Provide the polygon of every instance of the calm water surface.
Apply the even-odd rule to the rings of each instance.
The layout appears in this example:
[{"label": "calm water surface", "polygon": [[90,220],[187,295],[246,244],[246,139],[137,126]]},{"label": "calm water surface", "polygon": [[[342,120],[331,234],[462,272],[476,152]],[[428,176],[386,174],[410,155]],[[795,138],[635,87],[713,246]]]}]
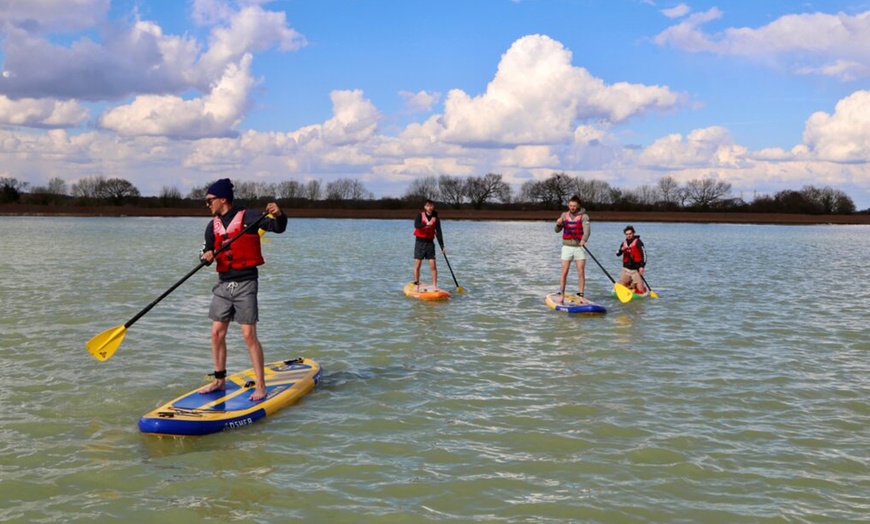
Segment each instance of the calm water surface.
[{"label": "calm water surface", "polygon": [[[307,355],[325,366],[324,382],[297,405],[244,430],[199,438],[158,438],[138,433],[138,416],[202,383],[211,366],[207,312],[214,272],[206,267],[132,326],[114,357],[103,364],[89,357],[84,344],[95,334],[124,323],[195,266],[205,220],[122,218],[3,218],[0,299],[0,522],[197,522],[201,521],[424,522],[870,522],[870,335],[866,326],[870,289],[866,257],[870,228],[863,226],[799,226],[635,224],[650,253],[648,279],[660,299],[622,304],[609,296],[610,281],[591,259],[587,268],[587,295],[610,309],[605,317],[570,317],[552,312],[542,303],[545,294],[558,288],[559,241],[548,222],[446,222],[445,239],[456,276],[467,292],[446,303],[423,303],[406,299],[400,289],[412,277],[412,221],[290,220],[288,231],[263,246],[268,261],[262,272],[260,332],[268,361]],[[594,223],[590,249],[613,276],[619,272],[616,252],[624,224]],[[238,328],[229,336],[231,372],[250,367]],[[439,258],[441,287],[455,288],[443,258]]]}]

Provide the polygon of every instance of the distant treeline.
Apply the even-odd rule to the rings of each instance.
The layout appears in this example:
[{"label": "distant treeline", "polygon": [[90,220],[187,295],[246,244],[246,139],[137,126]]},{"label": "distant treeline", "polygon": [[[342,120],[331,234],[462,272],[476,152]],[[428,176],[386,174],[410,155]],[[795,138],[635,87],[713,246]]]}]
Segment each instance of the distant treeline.
[{"label": "distant treeline", "polygon": [[[357,179],[343,178],[324,184],[319,179],[302,182],[294,180],[272,183],[234,180],[235,201],[249,206],[277,199],[283,206],[318,208],[393,209],[418,208],[426,198],[452,208],[520,210],[562,209],[572,195],[578,195],[587,210],[618,211],[698,211],[816,214],[851,214],[857,212],[854,201],[840,189],[808,185],[799,190],[783,190],[771,195],[757,195],[749,202],[733,196],[731,184],[711,178],[691,180],[681,185],[671,176],[664,176],[655,184],[632,189],[616,188],[603,181],[586,179],[557,172],[543,180],[529,180],[515,193],[500,174],[489,173],[482,176],[457,177],[446,175],[420,178],[411,183],[403,196],[377,198]],[[209,183],[194,189],[184,196],[177,187],[163,187],[158,196],[143,197],[135,186],[124,178],[86,177],[70,186],[60,178],[54,178],[45,186],[29,187],[29,183],[8,177],[0,177],[0,203],[15,203],[52,206],[87,206],[106,205],[154,208],[194,208],[202,206]]]}]

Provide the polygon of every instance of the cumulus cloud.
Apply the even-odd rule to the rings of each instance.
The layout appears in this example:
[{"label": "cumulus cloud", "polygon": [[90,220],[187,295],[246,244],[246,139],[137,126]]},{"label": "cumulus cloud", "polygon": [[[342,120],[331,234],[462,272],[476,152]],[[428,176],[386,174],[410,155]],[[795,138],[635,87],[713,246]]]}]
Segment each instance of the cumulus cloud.
[{"label": "cumulus cloud", "polygon": [[432,93],[422,90],[416,93],[405,91],[400,91],[399,95],[404,101],[404,107],[406,112],[411,113],[421,113],[430,112],[434,105],[438,103],[441,97],[441,93],[435,92]]},{"label": "cumulus cloud", "polygon": [[[253,4],[238,11],[227,10],[226,14],[215,22],[210,34],[208,47],[203,54],[198,42],[191,36],[165,35],[156,23],[138,19],[130,23],[106,23],[92,27],[99,30],[101,38],[98,42],[83,36],[68,45],[55,44],[43,35],[22,24],[7,26],[4,42],[4,70],[0,80],[0,93],[13,98],[21,97],[71,99],[95,101],[115,101],[134,95],[150,94],[154,95],[179,94],[191,89],[202,92],[208,90],[229,64],[238,64],[243,55],[277,46],[280,50],[294,50],[306,45],[304,37],[288,26],[285,13],[269,12]],[[47,0],[36,4],[61,4]]]},{"label": "cumulus cloud", "polygon": [[503,56],[495,76],[483,95],[473,96],[456,89],[450,91],[446,99],[440,138],[449,142],[485,145],[525,145],[565,142],[571,139],[573,129],[578,122],[603,119],[615,123],[649,111],[671,109],[681,104],[681,97],[666,87],[624,83],[607,85],[584,69],[571,65],[572,53],[560,43],[544,35],[533,35],[518,39]]},{"label": "cumulus cloud", "polygon": [[323,124],[322,135],[327,142],[334,145],[339,145],[362,141],[373,136],[376,131],[381,116],[378,110],[370,100],[365,99],[361,90],[335,91],[330,94],[333,105],[334,116]]},{"label": "cumulus cloud", "polygon": [[746,159],[747,149],[734,143],[728,130],[718,125],[707,128],[694,130],[684,137],[679,134],[672,134],[661,138],[655,141],[641,152],[637,160],[639,166],[655,169],[678,169],[690,167],[739,167],[747,165]]},{"label": "cumulus cloud", "polygon": [[116,107],[103,114],[99,121],[100,127],[125,135],[162,135],[183,138],[196,138],[226,136],[242,121],[248,102],[248,95],[254,83],[250,73],[252,55],[244,55],[239,65],[232,64],[226,67],[224,75],[206,96],[190,100],[170,95],[145,95],[137,97],[131,104]]},{"label": "cumulus cloud", "polygon": [[0,27],[7,29],[13,26],[24,28],[32,32],[42,33],[57,30],[67,31],[84,29],[93,27],[103,20],[110,6],[111,0],[41,0],[37,1],[7,0],[0,0]]},{"label": "cumulus cloud", "polygon": [[207,52],[202,56],[199,65],[205,78],[212,78],[222,70],[229,63],[237,62],[243,54],[264,50],[276,45],[283,51],[297,50],[308,44],[305,37],[288,26],[285,13],[266,11],[256,5],[244,8],[230,17],[228,24],[215,27],[212,31]]},{"label": "cumulus cloud", "polygon": [[54,128],[73,127],[86,121],[88,117],[88,111],[77,102],[73,101],[61,101],[50,99],[36,99],[28,98],[16,100],[12,100],[7,97],[0,95],[0,124],[36,127],[50,127]]},{"label": "cumulus cloud", "polygon": [[870,76],[870,11],[855,15],[815,13],[785,15],[760,28],[730,28],[718,33],[706,33],[702,26],[706,23],[723,17],[723,13],[716,7],[705,12],[694,14],[656,36],[654,40],[658,45],[668,45],[691,52],[706,52],[723,55],[745,56],[755,58],[774,59],[784,64],[797,74],[820,74],[848,80]]},{"label": "cumulus cloud", "polygon": [[804,146],[818,158],[836,162],[870,162],[870,90],[856,92],[838,102],[833,113],[817,112],[811,115],[807,121],[803,135]]}]

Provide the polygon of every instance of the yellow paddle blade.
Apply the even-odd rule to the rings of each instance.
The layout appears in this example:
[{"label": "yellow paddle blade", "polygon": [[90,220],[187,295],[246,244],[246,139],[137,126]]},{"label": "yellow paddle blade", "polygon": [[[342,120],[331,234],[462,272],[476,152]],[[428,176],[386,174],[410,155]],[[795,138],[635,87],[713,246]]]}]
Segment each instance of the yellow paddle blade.
[{"label": "yellow paddle blade", "polygon": [[[269,238],[265,238],[264,235],[266,234],[266,230],[259,228],[258,231],[259,236],[261,237],[261,241],[265,243],[271,242]],[[268,213],[267,217],[271,219],[272,218],[274,218],[274,216]]]},{"label": "yellow paddle blade", "polygon": [[614,290],[618,298],[621,302],[626,303],[630,301],[633,297],[633,293],[630,289],[623,285],[619,283],[614,283]]},{"label": "yellow paddle blade", "polygon": [[656,299],[659,298],[657,293],[651,290],[649,290],[650,294],[650,296],[652,299]]},{"label": "yellow paddle blade", "polygon": [[460,286],[461,287],[457,287],[456,290],[459,294],[461,294],[465,293],[465,289],[464,288]]},{"label": "yellow paddle blade", "polygon": [[126,333],[126,327],[119,326],[105,331],[94,337],[88,342],[86,346],[90,354],[99,361],[106,361],[113,355],[121,343]]}]

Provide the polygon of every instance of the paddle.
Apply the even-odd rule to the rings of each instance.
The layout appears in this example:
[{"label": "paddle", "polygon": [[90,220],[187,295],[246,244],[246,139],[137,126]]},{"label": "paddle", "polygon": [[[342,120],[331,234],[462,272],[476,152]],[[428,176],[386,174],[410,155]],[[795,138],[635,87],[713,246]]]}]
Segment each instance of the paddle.
[{"label": "paddle", "polygon": [[625,286],[615,281],[615,280],[600,263],[587,247],[584,244],[583,248],[603,271],[614,285],[614,291],[621,302],[626,303],[630,301],[633,296],[633,292]]},{"label": "paddle", "polygon": [[448,266],[456,287],[456,291],[461,294],[462,294],[466,291],[459,285],[448,259],[444,250],[443,244],[439,243],[440,248],[441,246],[442,253]]},{"label": "paddle", "polygon": [[649,292],[649,296],[653,299],[657,299],[658,298],[658,294],[651,289],[643,274],[643,273],[638,272],[642,279],[646,287]]},{"label": "paddle", "polygon": [[[200,264],[189,272],[171,287],[122,326],[114,327],[99,334],[89,340],[86,346],[89,353],[99,361],[106,361],[113,355],[123,340],[127,329],[148,312],[158,303],[208,263],[203,260]],[[249,225],[241,232],[228,240],[222,247],[215,251],[215,255],[227,249],[237,239],[261,223],[266,214],[262,214],[260,218]]]}]

